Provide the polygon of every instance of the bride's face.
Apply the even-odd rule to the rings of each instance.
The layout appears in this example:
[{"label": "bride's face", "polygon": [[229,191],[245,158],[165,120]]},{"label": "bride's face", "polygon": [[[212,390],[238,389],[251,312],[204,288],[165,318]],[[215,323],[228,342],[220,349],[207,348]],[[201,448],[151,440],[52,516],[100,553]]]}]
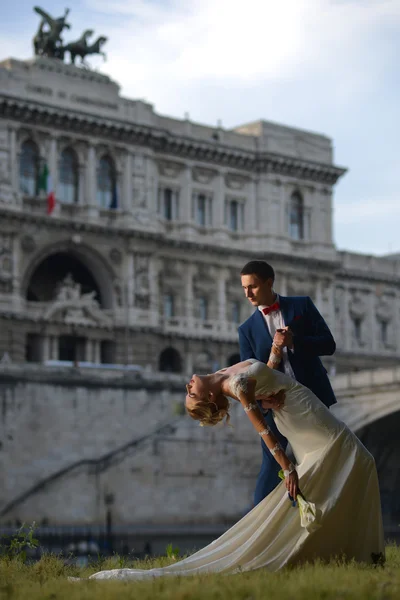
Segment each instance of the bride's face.
[{"label": "bride's face", "polygon": [[190,409],[195,405],[200,398],[208,397],[209,391],[209,387],[207,383],[207,376],[200,376],[193,373],[191,380],[186,386],[187,391],[186,400],[186,407]]}]

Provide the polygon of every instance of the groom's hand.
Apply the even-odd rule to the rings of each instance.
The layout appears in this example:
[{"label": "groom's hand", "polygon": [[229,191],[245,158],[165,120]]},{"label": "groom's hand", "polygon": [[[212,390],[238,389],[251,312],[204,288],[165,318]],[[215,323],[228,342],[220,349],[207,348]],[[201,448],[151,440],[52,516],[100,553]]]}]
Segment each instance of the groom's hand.
[{"label": "groom's hand", "polygon": [[283,389],[274,395],[258,395],[255,399],[261,402],[261,405],[264,410],[272,409],[273,410],[277,410],[281,409],[284,405],[285,399],[285,393]]},{"label": "groom's hand", "polygon": [[289,327],[286,327],[282,329],[277,329],[273,339],[273,341],[279,348],[288,347],[289,349],[293,349],[293,334]]}]

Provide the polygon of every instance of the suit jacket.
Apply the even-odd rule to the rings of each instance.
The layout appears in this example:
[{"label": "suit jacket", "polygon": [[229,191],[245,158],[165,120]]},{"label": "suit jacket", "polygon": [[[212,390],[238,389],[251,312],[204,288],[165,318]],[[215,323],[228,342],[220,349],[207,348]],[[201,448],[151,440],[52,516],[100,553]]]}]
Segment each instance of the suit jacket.
[{"label": "suit jacket", "polygon": [[[285,297],[279,296],[280,306],[284,322],[293,331],[294,352],[288,351],[288,357],[297,381],[309,388],[328,407],[337,402],[326,371],[319,357],[326,355],[331,355],[335,352],[336,346],[334,339],[325,321],[309,297]],[[257,308],[250,318],[245,321],[238,329],[241,360],[252,358],[267,363],[271,352],[272,339],[262,313]]]}]

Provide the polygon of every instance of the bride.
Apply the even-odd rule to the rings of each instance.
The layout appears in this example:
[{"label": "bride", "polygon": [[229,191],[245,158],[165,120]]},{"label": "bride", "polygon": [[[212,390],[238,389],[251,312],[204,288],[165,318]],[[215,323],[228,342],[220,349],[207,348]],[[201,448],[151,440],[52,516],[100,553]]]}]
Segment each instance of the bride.
[{"label": "bride", "polygon": [[[374,459],[354,434],[324,406],[322,402],[307,388],[276,369],[280,362],[282,349],[273,345],[268,365],[253,359],[241,362],[233,366],[205,376],[193,375],[187,387],[186,406],[188,414],[203,426],[212,426],[229,419],[229,403],[228,396],[240,402],[245,413],[283,470],[284,480],[260,503],[222,536],[201,550],[181,561],[167,567],[147,570],[117,569],[95,573],[90,579],[144,579],[162,576],[187,575],[212,572],[229,573],[265,568],[272,571],[318,558],[324,560],[337,556],[366,563],[382,562],[384,558],[384,545],[378,481]],[[262,396],[275,395],[283,391],[285,395],[284,405],[272,412],[278,429],[290,442],[297,466],[291,462],[264,421],[256,400]],[[300,511],[289,502],[286,489],[293,498],[305,498],[311,508],[312,518],[307,524],[300,517]]]}]

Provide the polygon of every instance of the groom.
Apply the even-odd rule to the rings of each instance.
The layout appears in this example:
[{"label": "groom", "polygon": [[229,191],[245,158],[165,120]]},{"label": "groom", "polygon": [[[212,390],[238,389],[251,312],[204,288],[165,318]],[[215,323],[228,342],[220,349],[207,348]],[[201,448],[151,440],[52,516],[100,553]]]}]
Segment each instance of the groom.
[{"label": "groom", "polygon": [[[279,369],[310,389],[329,408],[336,400],[325,369],[319,357],[333,354],[337,346],[327,325],[310,298],[305,296],[282,297],[273,290],[275,275],[273,268],[264,261],[254,260],[246,264],[241,271],[241,281],[246,297],[257,310],[238,329],[241,361],[251,358],[267,363],[273,342],[283,348],[283,358]],[[279,483],[278,473],[280,468],[262,439],[263,461],[257,481],[254,499],[255,505],[264,499]],[[276,428],[271,411],[265,417],[268,424],[286,449],[287,441]],[[272,405],[263,401],[264,408]]]}]

